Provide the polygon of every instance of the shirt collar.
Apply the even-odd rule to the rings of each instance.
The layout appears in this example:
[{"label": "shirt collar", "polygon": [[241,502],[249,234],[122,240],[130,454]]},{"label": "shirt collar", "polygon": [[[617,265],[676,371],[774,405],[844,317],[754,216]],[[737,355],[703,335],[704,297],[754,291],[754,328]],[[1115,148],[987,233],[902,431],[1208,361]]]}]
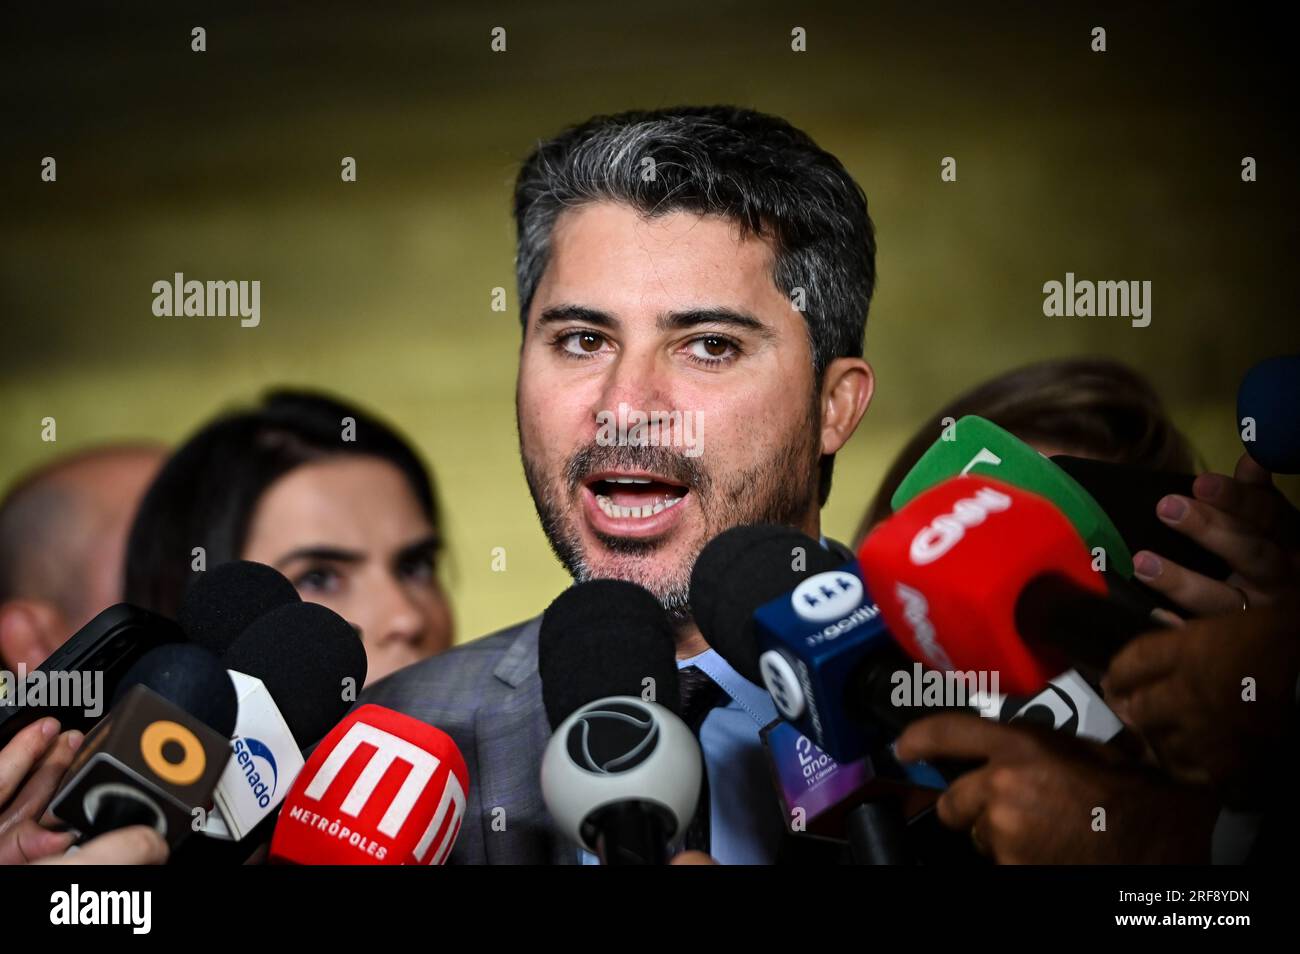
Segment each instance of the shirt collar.
[{"label": "shirt collar", "polygon": [[704,673],[714,682],[742,709],[750,716],[760,729],[777,719],[776,707],[767,691],[744,678],[714,650],[710,648],[690,658],[677,660],[678,669],[694,666]]}]

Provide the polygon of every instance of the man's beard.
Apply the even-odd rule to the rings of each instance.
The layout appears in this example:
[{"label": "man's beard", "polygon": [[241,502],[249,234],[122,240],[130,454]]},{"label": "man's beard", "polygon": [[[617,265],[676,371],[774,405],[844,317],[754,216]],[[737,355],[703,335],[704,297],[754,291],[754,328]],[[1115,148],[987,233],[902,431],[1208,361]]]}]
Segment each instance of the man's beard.
[{"label": "man's beard", "polygon": [[[629,581],[644,587],[659,600],[676,626],[690,621],[689,584],[694,562],[705,545],[722,531],[736,526],[764,523],[799,526],[816,498],[818,479],[818,406],[813,404],[807,419],[777,452],[748,470],[715,474],[726,462],[716,461],[713,470],[704,466],[701,458],[689,458],[668,447],[644,445],[602,445],[591,442],[566,459],[561,475],[545,476],[529,457],[521,435],[521,453],[526,479],[545,533],[554,553],[578,583],[598,577]],[[688,487],[704,523],[697,539],[692,542],[686,564],[658,575],[649,571],[646,558],[663,544],[660,540],[617,537],[594,533],[606,549],[617,556],[593,569],[584,552],[579,526],[579,489],[589,475],[605,470],[649,472]]]}]

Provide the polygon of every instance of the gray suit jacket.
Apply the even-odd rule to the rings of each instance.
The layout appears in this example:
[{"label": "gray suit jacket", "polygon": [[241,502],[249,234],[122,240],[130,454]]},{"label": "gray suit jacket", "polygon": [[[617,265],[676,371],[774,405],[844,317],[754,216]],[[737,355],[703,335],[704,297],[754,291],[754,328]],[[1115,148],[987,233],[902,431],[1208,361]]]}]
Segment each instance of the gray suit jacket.
[{"label": "gray suit jacket", "polygon": [[539,790],[541,756],[551,734],[542,701],[537,649],[540,621],[538,617],[398,671],[363,692],[358,703],[375,703],[412,716],[449,733],[465,758],[470,781],[465,817],[449,862],[464,864],[552,864],[577,863],[577,846],[555,831]]}]

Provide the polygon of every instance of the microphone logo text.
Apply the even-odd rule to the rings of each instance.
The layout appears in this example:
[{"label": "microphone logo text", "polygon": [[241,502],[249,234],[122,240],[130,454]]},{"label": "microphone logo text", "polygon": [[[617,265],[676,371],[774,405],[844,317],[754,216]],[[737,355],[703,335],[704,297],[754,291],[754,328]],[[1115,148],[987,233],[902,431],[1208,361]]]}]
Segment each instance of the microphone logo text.
[{"label": "microphone logo text", "polygon": [[982,487],[971,497],[959,499],[954,503],[951,513],[936,517],[912,539],[909,555],[912,563],[918,567],[934,562],[944,555],[964,537],[966,529],[984,522],[989,513],[1003,511],[1011,507],[1012,501],[1010,497],[989,487]]}]

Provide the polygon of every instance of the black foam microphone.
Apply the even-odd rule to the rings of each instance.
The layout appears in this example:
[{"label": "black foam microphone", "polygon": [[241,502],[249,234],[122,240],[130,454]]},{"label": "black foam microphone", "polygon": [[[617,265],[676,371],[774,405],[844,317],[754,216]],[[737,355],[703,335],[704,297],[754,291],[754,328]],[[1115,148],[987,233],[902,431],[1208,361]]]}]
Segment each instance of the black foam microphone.
[{"label": "black foam microphone", "polygon": [[324,605],[296,601],[276,608],[255,619],[230,645],[222,659],[236,683],[240,704],[234,739],[235,753],[229,769],[221,778],[214,795],[224,831],[204,828],[213,837],[190,840],[172,858],[173,865],[240,863],[272,835],[280,803],[303,765],[302,751],[311,747],[344,717],[365,682],[366,656],[360,637],[346,621]]},{"label": "black foam microphone", "polygon": [[165,699],[183,708],[221,735],[228,738],[234,732],[238,711],[238,703],[234,687],[225,667],[215,654],[201,647],[184,643],[162,645],[148,652],[125,673],[115,693],[112,704],[116,706],[130,689],[137,685],[144,685]]},{"label": "black foam microphone", "polygon": [[575,585],[554,601],[543,616],[539,638],[539,668],[544,706],[554,733],[542,759],[541,784],[544,801],[559,828],[606,864],[663,864],[691,820],[699,797],[704,762],[697,741],[678,715],[680,701],[673,626],[656,598],[640,587],[623,581],[599,580]]},{"label": "black foam microphone", "polygon": [[761,606],[792,590],[807,578],[839,568],[844,562],[815,540],[789,527],[770,525],[750,525],[731,528],[711,540],[698,557],[691,573],[690,598],[693,616],[708,644],[747,680],[761,686],[764,682],[759,663],[760,650],[754,633],[753,614]]},{"label": "black foam microphone", "polygon": [[676,714],[681,709],[675,655],[675,630],[658,600],[641,586],[619,580],[601,579],[572,586],[554,600],[543,615],[539,636],[539,665],[544,705],[552,727],[559,724],[581,705],[609,695],[641,695],[651,688],[651,699]]},{"label": "black foam microphone", "polygon": [[192,642],[220,655],[255,621],[267,613],[284,605],[301,603],[300,597],[290,581],[272,567],[250,561],[236,560],[215,566],[196,578],[186,591],[177,615],[178,624]]},{"label": "black foam microphone", "polygon": [[364,647],[355,629],[331,609],[318,604],[301,602],[275,608],[254,621],[229,647],[222,659],[228,669],[262,680],[301,749],[308,748],[320,740],[348,712],[366,679],[367,663]]},{"label": "black foam microphone", "polygon": [[[698,557],[691,577],[691,607],[705,607],[695,618],[707,643],[745,678],[760,685],[773,685],[773,674],[763,672],[765,641],[753,618],[760,607],[792,594],[806,579],[841,570],[845,563],[810,537],[789,527],[755,525],[732,528],[711,540]],[[831,682],[838,692],[823,705],[843,708],[853,722],[879,721],[897,733],[904,725],[934,711],[926,708],[904,716],[890,701],[892,673],[911,665],[882,627],[861,626],[835,635],[835,653],[808,670],[810,679]],[[818,716],[823,723],[844,717],[828,708]],[[841,755],[859,757],[873,746],[864,745]],[[845,604],[843,616],[856,608],[855,604]],[[826,680],[825,672],[836,671],[835,679]],[[791,719],[791,713],[778,704],[783,716]]]}]

